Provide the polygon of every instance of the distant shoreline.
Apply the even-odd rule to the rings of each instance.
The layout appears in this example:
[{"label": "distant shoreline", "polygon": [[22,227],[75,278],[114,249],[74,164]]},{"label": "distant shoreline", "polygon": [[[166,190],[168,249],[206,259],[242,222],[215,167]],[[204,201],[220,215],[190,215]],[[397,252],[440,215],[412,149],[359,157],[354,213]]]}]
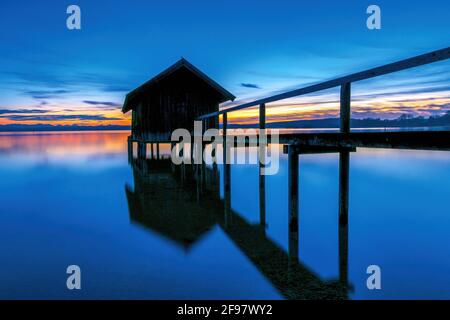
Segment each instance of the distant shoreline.
[{"label": "distant shoreline", "polygon": [[[392,128],[421,128],[444,127],[450,127],[450,110],[445,115],[428,117],[414,117],[403,115],[396,119],[377,119],[373,118],[359,119],[351,119],[351,127],[363,129],[366,128]],[[59,125],[37,124],[38,125],[15,124],[0,125],[0,132],[25,132],[76,131],[116,131],[131,130],[131,126],[110,125],[98,126]],[[340,118],[323,118],[325,119],[301,120],[290,121],[266,122],[266,128],[273,129],[337,129],[340,125]],[[227,128],[235,129],[258,128],[258,123],[240,124],[229,123]]]},{"label": "distant shoreline", "polygon": [[[450,127],[450,111],[441,116],[423,117],[415,117],[403,115],[395,119],[378,119],[374,118],[358,119],[351,118],[350,122],[351,128],[397,128],[444,127]],[[320,128],[325,129],[340,128],[340,118],[323,118],[325,119],[301,120],[274,122],[266,122],[266,128],[281,129],[313,129]],[[229,128],[257,128],[257,124],[231,124],[227,124]]]},{"label": "distant shoreline", "polygon": [[118,131],[131,130],[131,126],[62,126],[40,125],[0,125],[0,132],[59,132],[82,131]]}]

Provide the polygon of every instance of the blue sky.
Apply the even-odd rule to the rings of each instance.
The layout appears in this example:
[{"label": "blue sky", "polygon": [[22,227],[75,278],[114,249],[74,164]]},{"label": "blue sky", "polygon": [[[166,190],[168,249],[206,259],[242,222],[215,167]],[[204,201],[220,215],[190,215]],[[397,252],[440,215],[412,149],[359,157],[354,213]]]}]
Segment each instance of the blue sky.
[{"label": "blue sky", "polygon": [[[81,116],[115,119],[120,116],[118,111],[126,93],[162,70],[183,56],[237,96],[239,102],[323,80],[449,46],[450,34],[449,1],[293,1],[127,1],[16,1],[0,3],[0,108],[4,119],[19,121],[34,116],[43,117],[38,112],[26,114],[26,110],[42,110],[49,121],[60,121],[63,114],[74,120],[95,121]],[[449,63],[442,62],[388,78],[388,77],[355,87],[355,92],[364,95],[375,92],[381,94],[395,87],[400,91],[439,92],[440,113],[448,109]],[[371,4],[380,5],[382,15],[382,30],[370,30],[366,28],[366,7]],[[82,17],[82,30],[71,30],[66,29],[66,7],[71,4],[80,5]],[[325,93],[320,99],[335,99],[335,91]],[[375,115],[378,110],[371,108],[363,116]],[[309,101],[287,101],[297,106]],[[10,110],[22,110],[20,114],[6,113]],[[434,84],[439,89],[431,89],[426,84]]]}]

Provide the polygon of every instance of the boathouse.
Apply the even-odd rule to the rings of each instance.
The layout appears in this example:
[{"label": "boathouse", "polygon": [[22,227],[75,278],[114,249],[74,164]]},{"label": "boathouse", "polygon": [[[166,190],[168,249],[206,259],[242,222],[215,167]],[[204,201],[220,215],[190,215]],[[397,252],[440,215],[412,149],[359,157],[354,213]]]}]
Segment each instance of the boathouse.
[{"label": "boathouse", "polygon": [[[183,58],[153,78],[127,94],[122,110],[123,114],[132,111],[132,129],[131,140],[141,142],[169,142],[173,131],[178,128],[184,128],[191,132],[193,131],[194,120],[201,115],[219,111],[219,103],[236,99],[233,95],[186,60]],[[204,122],[204,128],[218,127],[218,120]]]}]

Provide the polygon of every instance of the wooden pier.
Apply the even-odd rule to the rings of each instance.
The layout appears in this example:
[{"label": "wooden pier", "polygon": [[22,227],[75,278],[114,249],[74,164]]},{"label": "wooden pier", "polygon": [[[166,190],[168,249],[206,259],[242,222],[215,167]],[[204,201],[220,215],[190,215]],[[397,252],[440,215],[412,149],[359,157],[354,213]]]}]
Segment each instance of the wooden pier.
[{"label": "wooden pier", "polygon": [[[346,299],[351,288],[348,277],[348,226],[350,154],[358,148],[388,148],[434,150],[450,150],[450,131],[357,132],[352,132],[350,126],[351,104],[351,83],[447,59],[450,57],[450,47],[422,55],[258,100],[230,108],[202,115],[196,119],[203,121],[206,127],[217,127],[222,115],[223,155],[223,199],[219,195],[217,164],[208,169],[205,164],[188,165],[184,164],[161,174],[159,165],[171,162],[160,158],[159,143],[173,143],[168,135],[154,139],[148,139],[140,135],[132,135],[128,138],[129,158],[135,177],[135,189],[126,188],[131,219],[185,245],[194,243],[200,236],[217,223],[236,245],[263,274],[268,278],[284,297],[291,299]],[[259,130],[266,130],[266,104],[273,102],[340,86],[340,132],[312,133],[281,133],[278,139],[288,157],[288,213],[288,247],[287,252],[266,236],[266,177],[259,174],[259,224],[251,224],[232,208],[230,151],[235,145],[234,138],[228,127],[228,113],[259,106]],[[338,237],[339,255],[339,278],[335,281],[324,281],[300,262],[299,251],[299,233],[301,229],[299,206],[299,176],[302,172],[298,162],[304,154],[339,153]],[[260,159],[266,154],[266,149],[271,140],[261,140],[259,135],[251,145],[257,145]],[[137,143],[137,159],[133,155],[133,143]],[[177,182],[171,180],[174,174],[178,175]],[[189,200],[194,193],[196,201]],[[212,191],[213,197],[204,196]],[[258,168],[264,169],[261,160]],[[168,214],[160,214],[161,208]],[[150,144],[150,155],[146,148]],[[154,154],[153,143],[157,146]]]},{"label": "wooden pier", "polygon": [[280,135],[280,143],[294,146],[301,147],[347,148],[384,148],[407,149],[436,150],[450,150],[450,131],[408,131],[403,132],[361,132],[339,133],[313,133],[291,134],[284,134]]},{"label": "wooden pier", "polygon": [[[187,77],[185,73],[180,76],[180,70],[189,70],[189,76],[200,79],[209,85],[208,90],[203,87],[195,89],[198,94],[210,95],[214,93],[220,93],[220,98],[208,103],[205,108],[195,107],[195,113],[189,114],[189,118],[193,121],[195,115],[202,110],[217,109],[217,111],[200,115],[195,119],[203,121],[203,129],[218,127],[220,115],[222,118],[222,130],[223,136],[227,142],[232,141],[230,148],[235,145],[233,137],[229,135],[228,120],[228,113],[259,106],[259,122],[256,128],[260,130],[266,129],[266,108],[268,103],[312,93],[336,87],[340,87],[340,125],[339,132],[313,133],[281,133],[279,139],[281,144],[298,146],[302,148],[317,147],[358,148],[356,147],[438,150],[450,150],[450,131],[413,131],[391,132],[352,132],[350,127],[351,107],[351,84],[357,82],[448,59],[450,55],[450,46],[443,49],[385,65],[290,91],[218,111],[217,101],[231,100],[235,97],[185,60],[182,60],[152,80],[128,94],[123,108],[124,112],[131,109],[138,94],[142,95],[145,90],[152,90],[152,86],[173,73],[179,78]],[[137,152],[140,157],[147,157],[147,149],[150,144],[150,158],[159,158],[159,144],[164,143],[173,144],[170,129],[174,129],[178,123],[189,124],[187,130],[191,130],[191,123],[185,119],[176,119],[166,124],[165,130],[159,130],[159,125],[144,124],[146,118],[136,112],[133,116],[133,130],[127,142],[130,150],[135,142],[137,146]],[[171,105],[157,105],[158,114],[163,114],[165,120],[179,117],[178,113],[165,115],[160,109],[165,106],[169,110],[173,109]],[[168,82],[167,86],[172,89],[173,83]],[[157,147],[154,154],[153,143]],[[157,123],[153,117],[152,123]],[[166,94],[156,91],[160,94]],[[256,144],[259,144],[258,138]]]},{"label": "wooden pier", "polygon": [[450,47],[374,68],[290,91],[214,112],[203,115],[197,118],[204,121],[210,118],[217,118],[222,115],[222,129],[226,137],[228,122],[228,113],[259,106],[259,123],[257,127],[261,130],[266,128],[266,105],[269,103],[317,92],[336,87],[340,87],[340,124],[339,133],[322,133],[310,134],[306,133],[290,134],[281,134],[279,143],[303,146],[345,147],[401,148],[405,149],[448,150],[450,146],[449,131],[425,131],[403,132],[351,132],[350,122],[351,112],[351,84],[360,81],[440,61],[450,58]]}]

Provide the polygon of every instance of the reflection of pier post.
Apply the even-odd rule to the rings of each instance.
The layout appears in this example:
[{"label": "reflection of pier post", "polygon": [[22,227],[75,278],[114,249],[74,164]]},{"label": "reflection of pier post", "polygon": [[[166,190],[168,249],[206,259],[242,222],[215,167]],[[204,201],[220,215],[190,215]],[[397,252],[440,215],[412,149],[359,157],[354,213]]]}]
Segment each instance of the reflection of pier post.
[{"label": "reflection of pier post", "polygon": [[220,175],[218,169],[217,163],[215,162],[213,162],[212,167],[212,178],[211,185],[213,192],[214,195],[218,197],[216,198],[220,198]]},{"label": "reflection of pier post", "polygon": [[200,166],[201,170],[201,174],[200,176],[201,182],[201,189],[202,193],[203,191],[204,193],[207,188],[206,173],[206,164],[203,162]]},{"label": "reflection of pier post", "polygon": [[298,223],[298,209],[299,203],[298,199],[299,169],[298,153],[293,148],[289,147],[288,158],[288,202],[289,218],[288,222],[289,234],[289,257],[295,260],[298,260],[299,254]]},{"label": "reflection of pier post", "polygon": [[227,113],[224,113],[223,116],[223,157],[224,179],[224,203],[225,223],[227,227],[231,223],[230,218],[231,220],[231,178],[230,165],[229,156],[230,148],[227,140]]},{"label": "reflection of pier post", "polygon": [[196,178],[197,194],[197,200],[200,202],[202,196],[205,192],[207,190],[206,181],[206,165],[207,164],[204,163],[200,164],[194,164],[194,173]]},{"label": "reflection of pier post", "polygon": [[227,226],[231,223],[231,181],[230,164],[224,163],[224,204],[225,218],[225,222]]},{"label": "reflection of pier post", "polygon": [[348,213],[349,191],[349,161],[350,155],[349,151],[341,151],[339,158],[339,272],[340,282],[346,285],[348,284]]},{"label": "reflection of pier post", "polygon": [[265,164],[266,143],[262,144],[260,140],[259,148],[259,152],[260,156],[259,161],[259,198],[260,220],[260,224],[264,231],[265,231],[266,223],[266,212],[265,189],[265,174],[264,176],[263,171]]},{"label": "reflection of pier post", "polygon": [[261,104],[259,110],[259,134],[258,141],[259,149],[258,147],[259,155],[259,197],[260,219],[260,224],[265,233],[266,221],[266,214],[265,191],[265,175],[262,174],[264,170],[266,155],[266,144],[267,140],[265,126],[266,111],[265,104]]},{"label": "reflection of pier post", "polygon": [[201,199],[201,193],[202,195],[201,186],[201,175],[200,171],[203,170],[198,166],[201,166],[197,164],[194,164],[194,171],[196,184],[197,190],[197,202],[200,203]]}]

